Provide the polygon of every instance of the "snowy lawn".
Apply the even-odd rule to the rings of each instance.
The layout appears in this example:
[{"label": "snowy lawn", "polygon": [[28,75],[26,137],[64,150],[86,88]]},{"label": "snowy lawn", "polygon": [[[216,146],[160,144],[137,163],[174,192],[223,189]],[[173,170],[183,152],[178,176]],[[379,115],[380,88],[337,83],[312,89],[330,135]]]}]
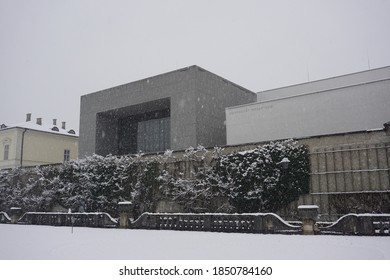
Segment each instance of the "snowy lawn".
[{"label": "snowy lawn", "polygon": [[198,232],[113,229],[74,228],[73,235],[70,227],[60,227],[21,225],[0,224],[0,238],[1,242],[0,259],[6,260],[31,259],[53,259],[62,260],[69,259],[80,260],[84,259],[97,260],[110,259],[114,260],[129,259],[148,260],[155,259],[204,260],[219,259],[224,260],[235,259],[239,260],[252,259],[287,260],[295,259],[302,260],[316,260],[361,259],[365,260],[376,259],[390,259],[390,237],[331,236],[272,235],[256,234],[222,233]]}]

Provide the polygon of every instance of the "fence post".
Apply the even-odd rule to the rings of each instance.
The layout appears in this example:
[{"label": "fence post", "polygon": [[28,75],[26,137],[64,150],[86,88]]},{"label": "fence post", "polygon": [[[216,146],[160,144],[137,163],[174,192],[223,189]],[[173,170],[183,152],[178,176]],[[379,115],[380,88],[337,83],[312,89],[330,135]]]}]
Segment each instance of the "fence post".
[{"label": "fence post", "polygon": [[132,202],[126,201],[124,202],[120,202],[118,203],[119,219],[119,227],[122,228],[128,228],[130,224],[130,219],[134,218],[132,214],[133,208]]},{"label": "fence post", "polygon": [[298,206],[298,215],[301,217],[302,221],[302,234],[307,235],[314,235],[316,230],[315,229],[315,224],[317,220],[319,207],[316,205],[302,205]]},{"label": "fence post", "polygon": [[22,213],[22,209],[18,207],[11,207],[10,209],[11,223],[13,224],[17,224],[20,217],[21,217]]},{"label": "fence post", "polygon": [[269,214],[268,214],[263,217],[264,229],[264,233],[274,233],[274,229],[275,227],[273,219],[275,217]]},{"label": "fence post", "polygon": [[206,231],[211,231],[211,215],[205,214],[204,214],[203,218],[204,216],[203,230]]},{"label": "fence post", "polygon": [[373,221],[372,216],[368,215],[369,216],[362,216],[358,215],[357,220],[357,231],[359,235],[374,235],[375,231],[373,225]]}]

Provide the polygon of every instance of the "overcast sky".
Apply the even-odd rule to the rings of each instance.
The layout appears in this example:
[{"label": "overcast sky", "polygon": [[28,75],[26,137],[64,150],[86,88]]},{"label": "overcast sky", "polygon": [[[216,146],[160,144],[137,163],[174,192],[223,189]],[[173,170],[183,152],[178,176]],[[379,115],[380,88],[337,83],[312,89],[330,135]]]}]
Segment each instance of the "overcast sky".
[{"label": "overcast sky", "polygon": [[255,92],[369,69],[390,65],[390,0],[338,0],[308,1],[219,0],[148,0],[144,1],[90,0],[57,1],[53,0],[0,0],[0,123],[11,124],[24,122],[26,113],[33,113],[33,118],[42,117],[44,123],[50,124],[53,118],[67,122],[69,127],[78,131],[80,96],[104,89],[196,64],[212,72]]}]

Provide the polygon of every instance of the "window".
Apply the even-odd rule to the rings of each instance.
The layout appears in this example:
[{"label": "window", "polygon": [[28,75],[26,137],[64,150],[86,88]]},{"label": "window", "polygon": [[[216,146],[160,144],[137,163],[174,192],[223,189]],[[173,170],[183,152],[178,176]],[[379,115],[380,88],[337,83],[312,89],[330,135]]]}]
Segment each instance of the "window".
[{"label": "window", "polygon": [[64,151],[64,162],[66,162],[70,160],[70,150],[66,149]]},{"label": "window", "polygon": [[144,121],[138,123],[137,138],[137,149],[145,152],[149,152],[164,151],[170,148],[170,117],[167,118],[155,119]]},{"label": "window", "polygon": [[6,144],[4,146],[4,151],[3,160],[8,160],[9,158],[9,146],[10,145]]}]

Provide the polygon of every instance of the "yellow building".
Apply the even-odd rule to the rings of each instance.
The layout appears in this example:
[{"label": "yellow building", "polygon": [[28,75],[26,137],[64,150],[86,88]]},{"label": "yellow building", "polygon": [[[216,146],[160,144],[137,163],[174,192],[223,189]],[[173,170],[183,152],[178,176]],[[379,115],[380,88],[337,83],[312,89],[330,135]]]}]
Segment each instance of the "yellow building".
[{"label": "yellow building", "polygon": [[0,127],[0,169],[31,166],[60,163],[78,158],[78,136],[73,129],[66,130],[66,123],[62,122],[61,128],[57,126],[57,122],[54,118],[52,125],[48,126],[43,124],[41,118],[37,118],[35,122],[31,121],[31,114],[27,114],[26,122],[16,125],[8,126],[3,123]]}]

